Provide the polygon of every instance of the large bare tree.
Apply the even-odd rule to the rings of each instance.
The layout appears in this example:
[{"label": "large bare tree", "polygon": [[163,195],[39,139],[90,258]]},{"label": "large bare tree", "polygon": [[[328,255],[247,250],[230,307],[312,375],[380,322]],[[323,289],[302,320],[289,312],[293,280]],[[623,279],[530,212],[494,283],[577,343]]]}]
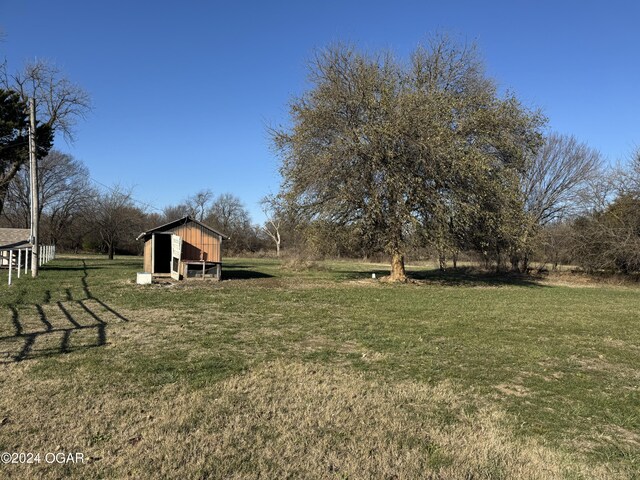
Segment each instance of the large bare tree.
[{"label": "large bare tree", "polygon": [[547,225],[576,214],[583,208],[585,197],[593,195],[601,173],[603,163],[601,154],[596,150],[589,147],[572,136],[553,133],[547,137],[535,155],[527,158],[521,179],[521,189],[525,214],[522,220],[521,233],[517,247],[511,254],[512,269],[518,269],[520,264],[523,271],[528,270],[529,258],[536,242],[544,238],[538,238],[539,231]]},{"label": "large bare tree", "polygon": [[36,102],[36,116],[39,122],[47,125],[58,133],[62,133],[68,140],[74,140],[74,128],[78,120],[83,119],[91,108],[91,100],[89,95],[83,88],[69,80],[59,68],[52,63],[45,60],[40,60],[26,64],[23,69],[13,74],[9,74],[5,64],[0,71],[0,87],[17,92],[25,103],[32,97]]},{"label": "large bare tree", "polygon": [[511,95],[500,97],[493,81],[487,78],[473,46],[458,45],[442,35],[433,39],[429,45],[414,52],[409,65],[396,61],[390,54],[369,55],[345,46],[331,47],[317,54],[311,64],[309,79],[313,87],[302,96],[292,100],[290,107],[291,127],[273,129],[274,144],[282,159],[283,197],[315,218],[346,224],[358,224],[370,245],[391,255],[391,280],[405,280],[404,259],[411,233],[417,229],[448,222],[454,212],[459,223],[476,214],[473,207],[486,198],[518,196],[517,170],[522,168],[525,155],[530,153],[539,141],[540,115],[526,109]]},{"label": "large bare tree", "polygon": [[[44,236],[49,236],[49,241],[56,244],[70,223],[86,209],[95,193],[90,183],[89,172],[85,165],[68,154],[53,150],[38,163],[39,193],[39,210],[38,215],[43,218]],[[22,168],[11,183],[8,191],[4,216],[17,227],[28,228],[30,221],[30,194],[29,175],[27,169]]]},{"label": "large bare tree", "polygon": [[577,140],[574,136],[551,134],[545,140],[538,152],[527,160],[525,172],[522,181],[522,187],[525,209],[534,224],[542,226],[576,211],[579,207],[582,189],[588,188],[589,183],[601,170],[603,161],[600,153]]},{"label": "large bare tree", "polygon": [[43,157],[52,145],[54,133],[61,133],[68,140],[73,140],[74,126],[77,121],[85,116],[91,107],[90,97],[86,91],[66,78],[62,72],[51,63],[41,60],[26,65],[24,69],[13,74],[9,74],[6,63],[0,64],[0,90],[11,92],[22,102],[22,118],[13,135],[23,138],[11,150],[5,149],[4,154],[0,151],[0,214],[9,184],[28,158],[26,146],[27,126],[27,103],[30,98],[35,99],[36,104],[38,157]]}]

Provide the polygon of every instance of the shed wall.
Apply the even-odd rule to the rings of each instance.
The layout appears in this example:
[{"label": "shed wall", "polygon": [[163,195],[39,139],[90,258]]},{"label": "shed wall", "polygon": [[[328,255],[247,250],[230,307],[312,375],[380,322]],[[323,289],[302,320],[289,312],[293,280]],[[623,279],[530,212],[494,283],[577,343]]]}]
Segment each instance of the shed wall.
[{"label": "shed wall", "polygon": [[193,223],[179,226],[169,230],[174,234],[178,235],[183,238],[182,256],[181,260],[201,260],[201,252],[204,252],[204,260],[211,262],[221,262],[220,240],[217,235],[212,234],[205,229]]}]

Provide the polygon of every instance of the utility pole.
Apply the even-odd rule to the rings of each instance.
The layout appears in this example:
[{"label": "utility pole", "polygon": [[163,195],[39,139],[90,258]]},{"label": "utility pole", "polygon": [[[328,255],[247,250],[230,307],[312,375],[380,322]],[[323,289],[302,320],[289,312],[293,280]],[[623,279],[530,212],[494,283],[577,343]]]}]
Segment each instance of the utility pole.
[{"label": "utility pole", "polygon": [[36,118],[35,99],[30,97],[29,102],[30,123],[29,134],[29,153],[30,175],[31,216],[31,231],[32,253],[31,269],[32,277],[37,277],[39,264],[38,260],[39,256],[39,236],[38,232],[39,228],[39,206],[38,181],[36,143]]}]

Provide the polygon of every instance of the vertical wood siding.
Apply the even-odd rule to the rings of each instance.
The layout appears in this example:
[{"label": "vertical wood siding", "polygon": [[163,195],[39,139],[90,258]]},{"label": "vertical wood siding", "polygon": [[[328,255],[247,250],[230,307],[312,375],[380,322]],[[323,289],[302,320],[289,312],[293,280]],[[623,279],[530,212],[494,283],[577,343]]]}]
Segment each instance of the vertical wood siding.
[{"label": "vertical wood siding", "polygon": [[152,236],[144,243],[144,272],[152,273]]},{"label": "vertical wood siding", "polygon": [[173,233],[182,237],[183,241],[182,256],[182,260],[201,260],[201,252],[204,252],[204,260],[211,262],[220,262],[221,258],[219,237],[209,232],[205,229],[193,223],[179,226],[169,230]]}]

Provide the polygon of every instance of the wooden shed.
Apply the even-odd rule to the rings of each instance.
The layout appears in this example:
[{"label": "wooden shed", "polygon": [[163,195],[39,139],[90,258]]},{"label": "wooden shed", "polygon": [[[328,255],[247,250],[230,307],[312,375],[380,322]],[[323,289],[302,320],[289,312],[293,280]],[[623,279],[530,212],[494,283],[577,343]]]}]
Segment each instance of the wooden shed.
[{"label": "wooden shed", "polygon": [[142,233],[136,239],[144,239],[144,271],[155,276],[170,276],[176,280],[194,277],[212,277],[218,280],[221,278],[221,243],[227,236],[188,216],[182,218]]}]

